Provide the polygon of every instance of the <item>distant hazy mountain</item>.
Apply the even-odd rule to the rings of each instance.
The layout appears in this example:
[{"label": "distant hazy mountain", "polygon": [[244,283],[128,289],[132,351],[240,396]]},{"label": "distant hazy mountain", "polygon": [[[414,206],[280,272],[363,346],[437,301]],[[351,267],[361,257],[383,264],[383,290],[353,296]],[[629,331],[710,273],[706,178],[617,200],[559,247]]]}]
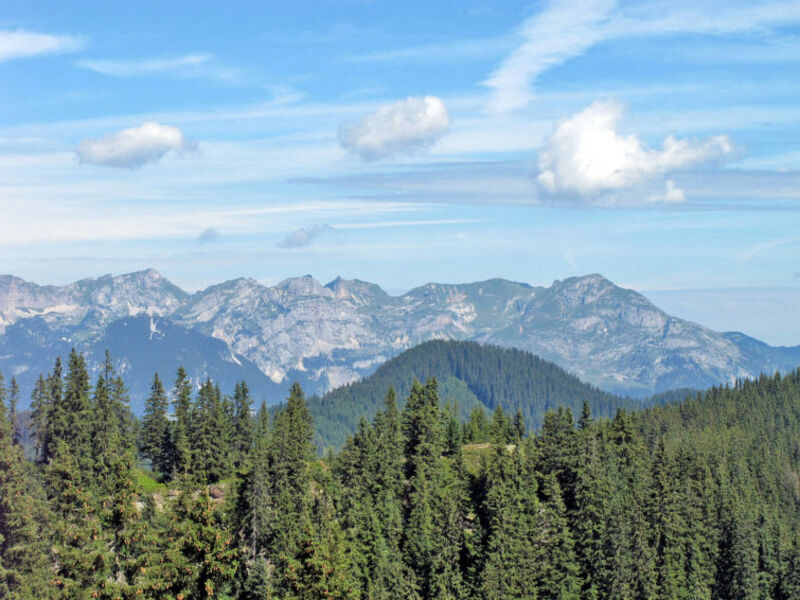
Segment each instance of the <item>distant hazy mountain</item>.
[{"label": "distant hazy mountain", "polygon": [[324,286],[309,276],[287,280],[273,287],[248,278],[228,281],[189,295],[151,269],[133,274],[86,279],[66,286],[41,286],[10,276],[0,276],[0,368],[7,377],[15,375],[28,390],[39,372],[49,369],[55,356],[75,346],[97,358],[108,348],[129,380],[134,397],[141,398],[156,367],[168,382],[179,362],[195,377],[214,376],[227,389],[238,379],[247,379],[257,393],[272,402],[282,399],[291,381],[298,380],[310,394],[321,393],[370,374],[382,363],[410,347],[431,339],[471,340],[527,350],[550,361],[605,391],[640,396],[679,387],[702,388],[769,371],[790,369],[800,364],[800,348],[774,348],[740,334],[722,334],[666,314],[640,294],[617,286],[597,274],[571,278],[543,288],[499,279],[459,285],[429,283],[400,296],[390,296],[375,284],[338,278]]}]

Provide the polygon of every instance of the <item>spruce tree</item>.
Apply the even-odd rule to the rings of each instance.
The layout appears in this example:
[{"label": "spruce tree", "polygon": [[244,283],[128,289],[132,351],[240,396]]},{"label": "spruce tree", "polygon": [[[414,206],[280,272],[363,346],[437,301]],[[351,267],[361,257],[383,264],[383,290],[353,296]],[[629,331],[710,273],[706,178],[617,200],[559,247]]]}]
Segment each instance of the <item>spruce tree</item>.
[{"label": "spruce tree", "polygon": [[48,387],[44,377],[40,374],[37,379],[31,397],[31,420],[33,429],[34,447],[35,458],[37,462],[45,462],[49,444],[49,423],[50,419],[49,412],[51,407],[50,398],[48,391]]},{"label": "spruce tree", "polygon": [[116,468],[115,464],[122,459],[132,466],[134,461],[134,448],[130,442],[132,417],[127,401],[127,395],[118,391],[125,386],[109,367],[111,358],[106,353],[106,367],[98,377],[92,404],[91,434],[95,484],[105,492],[110,492]]},{"label": "spruce tree", "polygon": [[[534,567],[531,540],[534,533],[531,515],[537,512],[539,506],[535,491],[535,478],[532,482],[534,489],[525,490],[523,484],[521,448],[515,448],[512,453],[508,452],[503,444],[494,447],[484,475],[485,494],[481,508],[486,527],[485,554],[480,578],[481,596],[487,600],[507,600],[519,598],[535,598],[536,583],[530,575]],[[525,502],[530,503],[530,509],[525,511]]]},{"label": "spruce tree", "polygon": [[179,475],[188,476],[191,472],[193,464],[191,448],[189,438],[192,426],[191,421],[192,414],[191,385],[182,365],[177,372],[176,380],[173,387],[173,402],[174,424],[172,431],[171,447],[173,452],[170,474],[174,477]]},{"label": "spruce tree", "polygon": [[228,475],[230,471],[230,465],[228,461],[228,451],[227,434],[228,426],[224,411],[223,400],[218,389],[209,378],[201,386],[198,392],[196,404],[192,414],[191,445],[191,455],[193,465],[191,471],[203,481],[213,483]]},{"label": "spruce tree", "polygon": [[0,597],[12,599],[28,599],[45,597],[48,584],[47,572],[49,566],[43,534],[38,530],[48,518],[39,501],[30,494],[31,482],[26,471],[21,446],[14,442],[10,419],[1,396],[6,392],[0,382]]},{"label": "spruce tree", "polygon": [[554,474],[563,493],[568,508],[573,509],[575,505],[574,497],[575,491],[576,465],[576,434],[571,410],[560,407],[554,412],[549,410],[545,415],[540,434],[537,438],[536,445],[540,457],[538,468],[542,475]]},{"label": "spruce tree", "polygon": [[150,394],[145,403],[145,410],[140,433],[140,451],[142,456],[150,461],[154,471],[161,479],[168,479],[171,475],[171,468],[174,461],[173,457],[171,429],[167,414],[168,410],[168,400],[161,381],[156,372],[152,383]]},{"label": "spruce tree", "polygon": [[156,598],[189,600],[197,598],[218,599],[228,599],[232,590],[237,564],[237,554],[232,533],[225,527],[215,504],[204,487],[198,492],[184,481],[175,505],[169,508],[164,531],[152,540],[154,545],[146,559],[147,568],[136,581],[137,587],[148,590]]},{"label": "spruce tree", "polygon": [[465,431],[464,438],[467,443],[483,443],[489,440],[491,436],[490,428],[491,428],[489,421],[486,415],[486,411],[483,405],[478,405],[470,411],[469,419],[468,423],[464,425]]},{"label": "spruce tree", "polygon": [[240,572],[240,588],[245,599],[271,597],[273,586],[273,564],[266,559],[266,551],[272,519],[273,501],[269,475],[270,465],[269,447],[270,443],[269,412],[263,400],[256,417],[254,432],[254,439],[249,460],[250,470],[245,476],[238,495],[239,501],[236,518],[240,535],[240,545],[242,557],[242,568]]},{"label": "spruce tree", "polygon": [[532,512],[529,505],[526,511],[533,522],[533,546],[534,566],[529,574],[536,584],[536,598],[543,600],[577,600],[581,599],[580,588],[579,566],[574,551],[574,541],[566,517],[566,510],[557,478],[553,473],[543,480],[541,508]]},{"label": "spruce tree", "polygon": [[267,461],[268,498],[254,497],[253,502],[257,505],[268,501],[271,518],[264,525],[264,553],[277,566],[278,575],[275,587],[279,590],[288,591],[289,582],[287,569],[297,554],[310,521],[311,500],[309,463],[313,456],[312,443],[313,425],[300,384],[294,383],[291,388],[287,403],[275,414],[268,446]]},{"label": "spruce tree", "polygon": [[235,470],[241,470],[245,465],[250,454],[253,441],[253,425],[252,402],[248,385],[243,381],[236,384],[233,399],[234,408],[232,422],[232,457]]},{"label": "spruce tree", "polygon": [[15,378],[12,376],[8,393],[9,399],[9,421],[12,438],[12,443],[19,445],[21,442],[21,433],[18,420],[19,415],[18,414],[17,408],[19,400],[19,386]]},{"label": "spruce tree", "polygon": [[53,588],[52,597],[67,599],[107,597],[106,592],[110,589],[112,593],[119,591],[112,577],[114,559],[110,537],[101,520],[98,500],[84,482],[86,478],[70,448],[63,440],[58,438],[51,461],[46,468],[46,476],[49,492],[49,497],[55,520],[55,536],[54,561],[57,566],[52,579]]},{"label": "spruce tree", "polygon": [[436,483],[435,472],[443,450],[443,435],[436,381],[430,378],[424,386],[415,381],[403,412],[403,429],[405,437],[406,475],[408,482],[404,498],[407,509],[404,520],[404,551],[406,562],[414,572],[422,597],[430,596],[433,582],[432,566],[436,547]]},{"label": "spruce tree", "polygon": [[62,364],[60,358],[56,358],[53,370],[44,380],[41,375],[37,382],[32,399],[32,406],[34,427],[36,431],[37,449],[37,458],[44,463],[49,463],[53,458],[58,435],[68,428],[67,413],[63,398]]},{"label": "spruce tree", "polygon": [[[93,470],[92,414],[90,396],[90,385],[85,356],[72,349],[68,359],[68,367],[64,382],[63,395],[60,400],[55,402],[55,410],[53,410],[52,437],[56,442],[64,441],[76,463],[77,472],[83,479],[84,485],[91,485],[91,474]],[[55,392],[58,385],[55,381],[53,387]]]}]

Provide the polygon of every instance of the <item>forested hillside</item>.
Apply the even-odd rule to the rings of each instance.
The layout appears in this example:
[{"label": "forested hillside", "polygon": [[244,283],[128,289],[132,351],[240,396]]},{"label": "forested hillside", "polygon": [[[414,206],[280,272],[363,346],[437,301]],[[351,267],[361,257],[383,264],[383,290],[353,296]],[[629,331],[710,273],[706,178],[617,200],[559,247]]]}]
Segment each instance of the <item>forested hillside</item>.
[{"label": "forested hillside", "polygon": [[363,418],[340,452],[315,458],[312,416],[298,384],[272,418],[264,405],[253,415],[249,390],[241,382],[229,397],[209,380],[195,394],[182,369],[172,386],[154,378],[145,416],[139,424],[128,409],[124,382],[109,365],[92,385],[83,356],[74,352],[37,385],[34,400],[36,462],[23,461],[15,409],[20,395],[13,379],[0,389],[0,598],[291,599],[628,599],[786,600],[800,598],[800,371],[711,390],[688,402],[639,412],[620,410],[611,418],[594,418],[585,402],[576,421],[569,407],[548,412],[536,434],[528,436],[522,413],[507,414],[500,403],[494,413],[461,424],[453,410],[443,410],[436,380],[413,384],[402,404],[390,390],[371,422]]},{"label": "forested hillside", "polygon": [[613,416],[618,408],[642,408],[643,401],[609,394],[581,381],[554,364],[521,350],[468,342],[438,340],[420,344],[385,363],[371,375],[359,381],[336,389],[319,398],[309,398],[309,407],[315,420],[317,435],[316,442],[320,448],[340,448],[347,436],[354,432],[361,417],[372,418],[382,407],[388,387],[394,388],[402,404],[415,380],[424,381],[431,377],[438,380],[441,402],[450,404],[462,419],[468,419],[471,411],[479,406],[491,412],[499,406],[507,413],[521,412],[526,423],[533,429],[539,428],[546,412],[559,406],[568,407],[576,414],[587,401],[593,413],[599,416]]}]

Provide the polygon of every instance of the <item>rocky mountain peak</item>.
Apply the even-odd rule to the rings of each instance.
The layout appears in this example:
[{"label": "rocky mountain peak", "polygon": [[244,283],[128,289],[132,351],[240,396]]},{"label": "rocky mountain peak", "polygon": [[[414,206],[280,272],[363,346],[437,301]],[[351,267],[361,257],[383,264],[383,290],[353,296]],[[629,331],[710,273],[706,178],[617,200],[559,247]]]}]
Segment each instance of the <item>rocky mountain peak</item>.
[{"label": "rocky mountain peak", "polygon": [[331,291],[322,285],[312,275],[306,275],[301,277],[285,279],[275,286],[280,292],[294,296],[332,296]]},{"label": "rocky mountain peak", "polygon": [[[352,381],[399,352],[420,342],[439,338],[481,341],[528,350],[560,365],[596,385],[623,393],[644,394],[677,386],[700,387],[756,374],[766,365],[771,372],[785,364],[797,365],[792,348],[778,356],[771,347],[727,337],[697,325],[665,314],[636,291],[619,287],[598,274],[555,281],[551,287],[535,287],[499,278],[467,284],[427,283],[399,297],[388,296],[377,284],[339,277],[324,286],[310,275],[287,279],[272,287],[246,277],[214,285],[189,296],[152,268],[134,273],[87,279],[65,286],[40,286],[12,276],[0,276],[0,347],[9,344],[1,356],[14,357],[14,345],[23,339],[36,340],[33,352],[45,353],[46,337],[53,336],[53,344],[102,339],[111,324],[141,314],[168,319],[189,331],[223,342],[233,355],[247,359],[276,385],[297,377],[312,394]],[[187,350],[173,348],[176,357]],[[9,363],[12,370],[23,366]]]},{"label": "rocky mountain peak", "polygon": [[202,292],[214,290],[225,291],[261,290],[267,288],[262,283],[253,278],[247,277],[242,277],[230,280],[208,288]]},{"label": "rocky mountain peak", "polygon": [[585,276],[568,278],[562,281],[555,281],[550,289],[551,296],[561,303],[567,306],[583,306],[595,304],[599,302],[605,304],[616,301],[633,302],[639,305],[643,302],[649,303],[645,298],[636,292],[618,286],[599,274],[592,274]]},{"label": "rocky mountain peak", "polygon": [[383,303],[391,299],[389,295],[378,285],[356,279],[347,280],[339,276],[324,286],[331,291],[336,299],[343,300],[348,300],[358,305],[363,305],[369,303]]},{"label": "rocky mountain peak", "polygon": [[0,309],[42,308],[53,304],[62,295],[63,289],[53,286],[41,286],[12,275],[0,275]]}]

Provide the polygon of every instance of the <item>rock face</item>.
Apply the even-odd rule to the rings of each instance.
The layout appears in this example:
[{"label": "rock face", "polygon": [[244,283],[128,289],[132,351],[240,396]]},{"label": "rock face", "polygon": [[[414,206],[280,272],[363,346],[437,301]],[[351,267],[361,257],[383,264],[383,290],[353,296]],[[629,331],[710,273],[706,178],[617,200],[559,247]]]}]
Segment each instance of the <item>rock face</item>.
[{"label": "rock face", "polygon": [[[133,397],[145,396],[154,368],[173,369],[180,361],[195,379],[212,375],[226,389],[242,378],[270,402],[281,400],[290,382],[298,379],[309,393],[320,393],[372,372],[378,365],[414,345],[430,339],[463,339],[521,348],[552,361],[589,382],[609,391],[640,396],[679,387],[699,388],[800,365],[800,348],[774,348],[741,334],[722,334],[668,315],[638,293],[617,286],[599,275],[569,278],[544,288],[498,279],[462,285],[427,284],[400,296],[389,296],[376,284],[339,278],[323,286],[310,276],[290,279],[269,287],[251,279],[238,279],[218,284],[189,296],[152,269],[132,274],[86,279],[63,287],[41,286],[10,276],[0,276],[0,370],[28,385],[60,355],[74,345],[96,358],[108,347],[130,382]],[[154,359],[169,362],[159,368]]]},{"label": "rock face", "polygon": [[90,336],[99,332],[110,322],[120,318],[144,313],[153,316],[164,316],[173,312],[187,299],[188,294],[170,282],[153,269],[114,277],[108,275],[95,279],[86,279],[62,287],[37,285],[12,276],[0,276],[0,333],[19,320],[38,317],[54,329],[70,328],[79,336]]}]

